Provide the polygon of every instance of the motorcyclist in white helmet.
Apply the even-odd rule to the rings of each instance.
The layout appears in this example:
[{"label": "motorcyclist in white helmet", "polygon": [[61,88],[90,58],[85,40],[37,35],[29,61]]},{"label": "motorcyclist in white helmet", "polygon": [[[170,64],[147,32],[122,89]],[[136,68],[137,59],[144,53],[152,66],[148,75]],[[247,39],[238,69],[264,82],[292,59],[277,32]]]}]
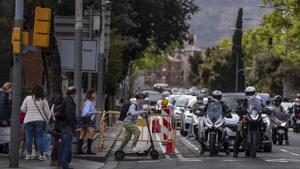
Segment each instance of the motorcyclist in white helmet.
[{"label": "motorcyclist in white helmet", "polygon": [[[247,86],[245,90],[245,94],[246,98],[239,100],[238,99],[238,104],[236,109],[236,113],[240,116],[240,121],[239,119],[240,125],[246,125],[246,120],[247,119],[243,118],[243,115],[247,114],[248,103],[248,99],[251,97],[252,98],[254,97],[260,100],[263,107],[263,102],[260,96],[256,94],[256,90],[255,87],[251,86]],[[243,130],[242,131],[243,127],[239,126],[238,129],[235,140],[233,152],[233,157],[237,157],[242,140],[243,140],[242,135],[246,135],[241,133],[247,132]]]},{"label": "motorcyclist in white helmet", "polygon": [[[202,112],[205,113],[207,113],[208,106],[213,102],[220,102],[222,105],[223,117],[232,118],[231,114],[230,113],[229,107],[222,101],[222,95],[223,95],[221,91],[215,90],[212,93],[212,99],[209,99],[208,103],[205,106]],[[203,155],[205,153],[206,149],[205,145],[201,139],[200,137],[198,141],[199,141],[201,145],[201,150],[200,154]],[[228,155],[230,153],[229,149],[229,145],[228,140],[225,140],[224,147],[225,153]]]}]

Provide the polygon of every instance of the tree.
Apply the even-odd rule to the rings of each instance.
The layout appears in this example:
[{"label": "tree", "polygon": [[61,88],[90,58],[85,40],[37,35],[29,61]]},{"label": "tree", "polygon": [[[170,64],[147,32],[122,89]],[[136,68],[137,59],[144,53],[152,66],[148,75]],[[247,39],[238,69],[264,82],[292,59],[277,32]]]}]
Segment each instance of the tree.
[{"label": "tree", "polygon": [[[232,74],[231,78],[232,77],[235,76],[237,70],[238,72],[238,91],[242,91],[244,87],[245,80],[244,80],[245,78],[242,72],[241,72],[238,70],[242,70],[244,66],[243,63],[243,53],[242,46],[243,28],[242,24],[243,22],[243,8],[240,8],[238,12],[235,31],[232,40],[232,58],[237,58],[239,59],[235,59],[233,63],[238,64],[238,67],[236,71],[236,68],[237,67],[232,67],[230,70],[230,74]],[[231,90],[234,91],[234,89]]]},{"label": "tree", "polygon": [[13,22],[14,10],[14,1],[8,0],[4,0],[0,1],[0,52],[0,65],[1,69],[0,74],[0,86],[6,82],[10,80],[10,69],[12,65],[12,60],[11,43],[11,30]]},{"label": "tree", "polygon": [[200,50],[200,52],[195,52],[195,54],[194,55],[190,55],[188,59],[189,62],[191,66],[191,69],[189,73],[189,79],[192,85],[198,85],[200,83],[199,72],[199,65],[203,64],[204,60],[203,62],[203,54]]},{"label": "tree", "polygon": [[203,63],[199,65],[199,71],[200,85],[211,90],[220,90],[224,92],[232,92],[232,86],[234,86],[234,81],[230,80],[234,78],[233,74],[228,73],[234,66],[233,64],[234,62],[232,57],[230,48],[231,44],[229,40],[228,39],[224,39],[223,41],[219,43],[220,44],[216,46],[211,48],[208,48],[205,53],[205,58]]}]

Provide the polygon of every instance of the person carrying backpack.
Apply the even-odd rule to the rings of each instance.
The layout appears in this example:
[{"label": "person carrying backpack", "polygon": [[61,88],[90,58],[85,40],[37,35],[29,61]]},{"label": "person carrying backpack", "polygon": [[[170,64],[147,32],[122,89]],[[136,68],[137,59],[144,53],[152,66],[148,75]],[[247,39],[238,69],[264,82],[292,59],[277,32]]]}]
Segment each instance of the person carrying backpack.
[{"label": "person carrying backpack", "polygon": [[[0,127],[6,127],[10,126],[11,108],[11,101],[9,97],[10,93],[11,95],[13,84],[9,82],[6,82],[0,90]],[[5,144],[0,145],[0,153],[5,153],[7,154],[9,150],[9,143],[5,143]]]},{"label": "person carrying backpack", "polygon": [[[146,95],[143,94],[143,93],[140,93],[136,94],[136,104],[133,103],[129,104],[124,104],[121,110],[120,120],[122,121],[123,126],[125,129],[125,134],[124,139],[121,144],[118,150],[123,150],[126,145],[127,145],[133,134],[134,136],[132,146],[131,148],[133,152],[138,152],[138,150],[136,147],[140,135],[140,131],[139,129],[135,124],[137,119],[139,115],[143,116],[146,112],[143,110],[143,106],[145,101]],[[126,109],[128,107],[130,108],[128,108],[126,112]]]},{"label": "person carrying backpack", "polygon": [[51,110],[51,117],[48,119],[53,118],[55,122],[55,125],[54,130],[52,134],[53,140],[53,146],[51,154],[51,166],[59,166],[59,158],[60,136],[61,132],[57,120],[62,120],[65,118],[64,109],[65,105],[64,104],[64,100],[63,96],[59,95],[56,94],[51,100],[51,105],[52,103]]}]

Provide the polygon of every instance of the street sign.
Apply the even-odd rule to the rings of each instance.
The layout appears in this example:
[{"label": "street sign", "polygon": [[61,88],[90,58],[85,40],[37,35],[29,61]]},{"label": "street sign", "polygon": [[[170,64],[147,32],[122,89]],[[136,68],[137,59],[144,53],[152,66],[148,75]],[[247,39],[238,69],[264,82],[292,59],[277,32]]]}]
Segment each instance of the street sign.
[{"label": "street sign", "polygon": [[[97,72],[98,62],[98,56],[97,41],[93,41],[85,40],[82,43],[82,68],[83,72]],[[62,71],[67,72],[73,72],[74,70],[74,62],[75,48],[75,44],[74,40],[70,39],[61,39],[59,43],[59,50],[61,61]]]}]

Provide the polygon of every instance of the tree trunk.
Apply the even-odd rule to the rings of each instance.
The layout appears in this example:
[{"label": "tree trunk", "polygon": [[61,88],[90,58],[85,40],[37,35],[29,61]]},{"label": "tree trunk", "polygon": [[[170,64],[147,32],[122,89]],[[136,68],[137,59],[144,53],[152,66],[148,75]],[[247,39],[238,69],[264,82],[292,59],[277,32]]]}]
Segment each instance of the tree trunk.
[{"label": "tree trunk", "polygon": [[61,67],[60,56],[58,50],[56,39],[54,35],[54,26],[53,22],[54,16],[52,16],[51,30],[49,42],[49,47],[42,50],[42,55],[44,63],[45,72],[47,88],[47,94],[48,98],[52,98],[53,95],[56,94],[62,95],[62,76]]}]

